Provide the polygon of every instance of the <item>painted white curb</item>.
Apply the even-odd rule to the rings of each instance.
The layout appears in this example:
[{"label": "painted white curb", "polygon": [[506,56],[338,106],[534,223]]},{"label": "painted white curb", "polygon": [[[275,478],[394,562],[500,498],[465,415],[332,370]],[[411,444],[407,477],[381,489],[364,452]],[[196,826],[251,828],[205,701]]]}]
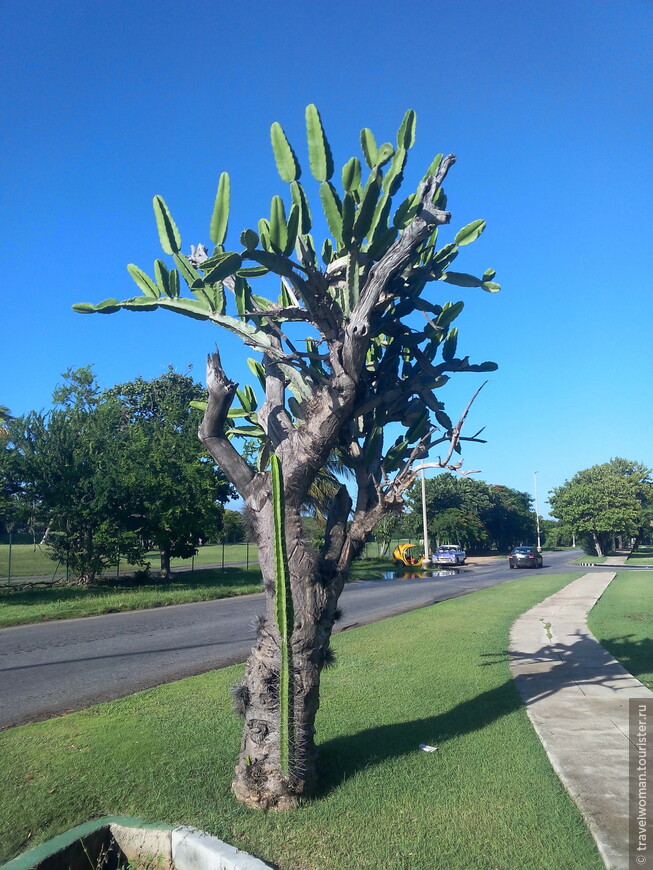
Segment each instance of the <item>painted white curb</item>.
[{"label": "painted white curb", "polygon": [[190,827],[179,827],[171,831],[172,859],[174,870],[270,870],[270,866],[245,852],[241,851],[217,838],[197,829]]}]

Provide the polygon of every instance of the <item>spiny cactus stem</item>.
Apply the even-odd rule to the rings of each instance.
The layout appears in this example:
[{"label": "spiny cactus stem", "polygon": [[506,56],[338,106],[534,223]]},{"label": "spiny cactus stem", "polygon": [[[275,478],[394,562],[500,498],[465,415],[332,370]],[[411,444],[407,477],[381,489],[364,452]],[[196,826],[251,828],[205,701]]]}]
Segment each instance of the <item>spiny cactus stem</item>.
[{"label": "spiny cactus stem", "polygon": [[281,462],[276,455],[272,454],[270,459],[274,528],[276,619],[280,642],[279,701],[279,747],[281,772],[287,779],[291,772],[294,741],[294,688],[292,684],[292,658],[291,641],[294,619],[293,606],[285,538],[285,508]]}]

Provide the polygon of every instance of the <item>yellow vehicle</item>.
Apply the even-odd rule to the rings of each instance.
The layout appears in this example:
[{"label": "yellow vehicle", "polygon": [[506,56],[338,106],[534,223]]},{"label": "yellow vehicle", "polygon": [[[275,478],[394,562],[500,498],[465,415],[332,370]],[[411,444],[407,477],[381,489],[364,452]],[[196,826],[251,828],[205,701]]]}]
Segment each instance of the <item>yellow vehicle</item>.
[{"label": "yellow vehicle", "polygon": [[393,550],[393,559],[398,562],[406,566],[414,566],[421,565],[424,557],[424,555],[415,556],[409,551],[418,546],[417,544],[400,544]]}]

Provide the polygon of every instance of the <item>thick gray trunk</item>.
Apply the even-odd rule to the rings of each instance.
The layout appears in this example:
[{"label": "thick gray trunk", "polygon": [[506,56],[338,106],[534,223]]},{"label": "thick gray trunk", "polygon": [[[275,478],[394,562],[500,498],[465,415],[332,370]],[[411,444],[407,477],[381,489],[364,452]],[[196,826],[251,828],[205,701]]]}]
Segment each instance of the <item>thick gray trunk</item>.
[{"label": "thick gray trunk", "polygon": [[300,797],[310,795],[314,789],[317,752],[314,740],[315,729],[314,724],[319,704],[320,648],[314,632],[296,629],[293,635],[294,713],[294,737],[289,775],[285,777],[281,770],[278,704],[280,660],[279,646],[269,616],[260,628],[258,641],[248,660],[245,676],[238,688],[238,698],[245,716],[245,722],[240,755],[232,787],[237,798],[252,808],[284,810],[295,807]]},{"label": "thick gray trunk", "polygon": [[282,774],[280,759],[279,704],[279,676],[281,665],[279,637],[276,626],[274,594],[265,578],[268,589],[265,615],[260,618],[257,642],[248,660],[243,680],[235,689],[236,703],[245,720],[240,756],[232,786],[236,797],[250,807],[283,810],[295,806],[300,797],[313,793],[316,780],[315,718],[318,710],[320,674],[328,646],[333,620],[327,595],[314,576],[294,576],[292,584],[295,607],[295,623],[291,641],[292,667],[294,739],[291,744],[291,758],[288,776]]},{"label": "thick gray trunk", "polygon": [[345,577],[323,559],[319,559],[302,537],[299,513],[289,508],[286,513],[286,536],[295,619],[291,642],[292,656],[294,729],[289,776],[282,775],[280,760],[279,703],[280,644],[276,621],[274,565],[270,543],[272,539],[272,518],[269,500],[264,500],[255,518],[261,568],[266,596],[266,612],[259,620],[257,642],[249,658],[243,679],[234,689],[235,704],[245,721],[240,756],[232,786],[235,796],[249,807],[281,810],[293,808],[301,797],[309,796],[314,790],[316,779],[315,719],[319,705],[320,674],[325,661],[329,656],[329,644],[338,599]]},{"label": "thick gray trunk", "polygon": [[165,579],[170,579],[171,575],[170,553],[169,549],[164,547],[160,549],[160,576]]},{"label": "thick gray trunk", "polygon": [[601,557],[604,555],[599,535],[595,532],[592,532],[592,535],[597,554],[597,556]]}]

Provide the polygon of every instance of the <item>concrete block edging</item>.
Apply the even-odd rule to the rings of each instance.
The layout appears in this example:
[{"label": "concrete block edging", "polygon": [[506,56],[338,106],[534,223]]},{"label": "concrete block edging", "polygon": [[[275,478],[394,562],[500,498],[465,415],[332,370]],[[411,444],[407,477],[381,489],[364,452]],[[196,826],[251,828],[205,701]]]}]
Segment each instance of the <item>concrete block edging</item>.
[{"label": "concrete block edging", "polygon": [[173,867],[177,870],[269,870],[270,866],[245,852],[241,851],[219,839],[200,830],[190,827],[177,827],[171,833],[172,857]]},{"label": "concrete block edging", "polygon": [[173,827],[164,823],[151,823],[139,818],[115,816],[110,816],[92,820],[77,826],[25,852],[8,862],[0,866],[0,870],[38,870],[43,864],[53,868],[60,860],[62,869],[69,866],[71,852],[82,842],[91,838],[105,837],[108,841],[114,841],[130,861],[158,859],[156,866],[159,870],[237,870],[271,870],[270,865],[206,832],[187,826]]}]

